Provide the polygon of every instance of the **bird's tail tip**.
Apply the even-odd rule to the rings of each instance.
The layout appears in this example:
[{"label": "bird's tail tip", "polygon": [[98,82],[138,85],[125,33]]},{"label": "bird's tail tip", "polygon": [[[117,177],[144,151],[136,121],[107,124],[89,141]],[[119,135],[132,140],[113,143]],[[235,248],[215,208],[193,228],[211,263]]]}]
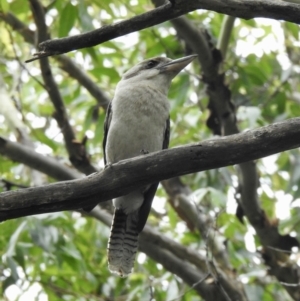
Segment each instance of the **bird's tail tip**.
[{"label": "bird's tail tip", "polygon": [[127,215],[120,209],[116,209],[115,212],[111,229],[111,235],[108,244],[108,256],[109,270],[112,272],[117,274],[122,277],[126,277],[132,272],[136,254],[137,253],[138,243],[137,218],[137,213],[135,212],[131,213]]},{"label": "bird's tail tip", "polygon": [[132,273],[133,267],[127,267],[122,265],[116,264],[109,262],[109,265],[108,265],[110,272],[114,273],[123,278],[128,276]]}]

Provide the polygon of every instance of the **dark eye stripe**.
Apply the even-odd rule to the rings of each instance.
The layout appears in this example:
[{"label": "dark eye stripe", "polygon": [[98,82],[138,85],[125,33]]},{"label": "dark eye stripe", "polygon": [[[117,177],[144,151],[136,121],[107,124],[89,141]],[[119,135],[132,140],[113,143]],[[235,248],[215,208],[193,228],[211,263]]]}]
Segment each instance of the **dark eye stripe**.
[{"label": "dark eye stripe", "polygon": [[147,62],[146,67],[146,69],[150,69],[153,68],[159,64],[159,62],[154,60],[149,60],[151,61]]}]

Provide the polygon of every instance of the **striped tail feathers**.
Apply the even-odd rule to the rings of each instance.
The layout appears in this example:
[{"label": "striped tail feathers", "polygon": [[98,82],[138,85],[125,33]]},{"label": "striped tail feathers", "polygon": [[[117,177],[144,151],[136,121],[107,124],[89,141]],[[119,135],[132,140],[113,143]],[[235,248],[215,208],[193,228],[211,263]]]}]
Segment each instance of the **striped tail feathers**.
[{"label": "striped tail feathers", "polygon": [[137,229],[138,220],[138,216],[139,210],[133,212],[127,215],[123,211],[122,209],[115,209],[111,230],[110,238],[108,244],[108,257],[109,267],[110,271],[124,277],[131,273],[133,267],[138,246],[138,238],[139,232]]}]

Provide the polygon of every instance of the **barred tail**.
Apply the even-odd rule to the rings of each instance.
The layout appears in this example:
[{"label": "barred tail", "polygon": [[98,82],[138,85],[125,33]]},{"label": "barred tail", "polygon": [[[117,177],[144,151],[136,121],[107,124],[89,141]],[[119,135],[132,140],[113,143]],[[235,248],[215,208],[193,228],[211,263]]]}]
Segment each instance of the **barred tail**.
[{"label": "barred tail", "polygon": [[114,216],[111,229],[111,233],[110,238],[108,244],[108,257],[109,267],[110,271],[118,274],[122,277],[126,276],[131,273],[134,263],[135,257],[137,252],[138,244],[138,235],[139,233],[137,229],[138,211],[136,211],[127,215],[120,209],[115,209]]}]

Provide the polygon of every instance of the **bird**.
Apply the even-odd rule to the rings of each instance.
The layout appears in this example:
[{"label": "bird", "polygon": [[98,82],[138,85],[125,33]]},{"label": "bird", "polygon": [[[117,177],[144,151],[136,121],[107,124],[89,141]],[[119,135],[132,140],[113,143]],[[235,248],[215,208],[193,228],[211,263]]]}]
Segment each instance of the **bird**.
[{"label": "bird", "polygon": [[[191,55],[173,60],[166,57],[155,57],[142,61],[124,73],[117,85],[114,96],[108,106],[104,124],[103,149],[105,168],[109,168],[112,164],[122,160],[146,154],[168,148],[170,133],[170,105],[167,95],[173,78],[198,55]],[[132,271],[138,247],[138,236],[145,226],[159,182],[138,188],[127,194],[113,199],[114,213],[107,249],[109,270],[123,277],[128,276]]]}]

